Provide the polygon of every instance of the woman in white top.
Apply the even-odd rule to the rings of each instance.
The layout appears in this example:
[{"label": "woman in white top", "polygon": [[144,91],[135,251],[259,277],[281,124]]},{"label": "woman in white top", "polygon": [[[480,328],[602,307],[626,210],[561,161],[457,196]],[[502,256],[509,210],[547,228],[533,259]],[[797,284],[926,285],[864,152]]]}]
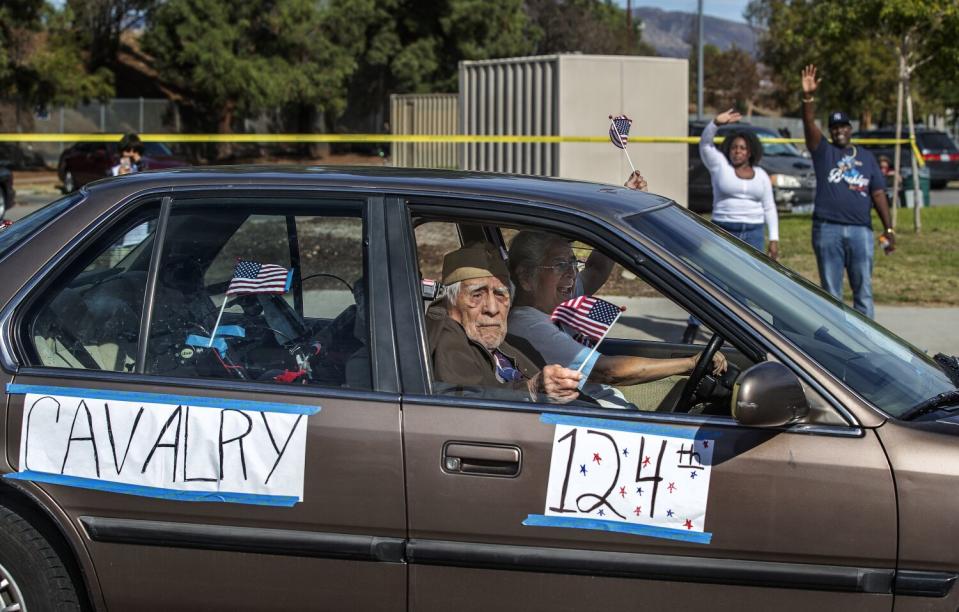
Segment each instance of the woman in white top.
[{"label": "woman in white top", "polygon": [[722,145],[722,151],[718,150],[713,141],[719,126],[736,122],[741,118],[741,114],[731,109],[718,115],[703,131],[699,145],[701,159],[710,172],[713,196],[712,222],[760,251],[765,251],[764,229],[768,230],[769,237],[768,254],[773,259],[778,259],[778,218],[769,176],[758,164],[762,155],[762,147],[755,135],[745,131],[732,133],[726,136]]},{"label": "woman in white top", "polygon": [[[768,254],[772,259],[778,259],[779,253],[778,217],[769,176],[758,164],[762,155],[762,146],[755,134],[745,131],[735,132],[725,136],[721,152],[713,142],[720,125],[738,122],[742,115],[731,109],[718,115],[704,128],[699,145],[700,157],[710,173],[713,193],[712,222],[726,231],[762,252],[766,250],[764,230],[768,230],[769,237]],[[690,316],[682,341],[686,343],[692,343],[698,330],[699,321]]]}]

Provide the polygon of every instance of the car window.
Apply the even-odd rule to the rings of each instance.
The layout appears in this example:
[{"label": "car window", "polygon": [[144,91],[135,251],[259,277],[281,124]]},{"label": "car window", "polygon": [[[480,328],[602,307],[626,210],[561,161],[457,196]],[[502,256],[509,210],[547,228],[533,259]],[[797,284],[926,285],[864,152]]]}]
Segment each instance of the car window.
[{"label": "car window", "polygon": [[28,239],[34,232],[65,211],[85,198],[81,193],[73,193],[57,200],[39,209],[20,220],[8,226],[0,232],[0,259],[6,256],[10,251],[24,240]]},{"label": "car window", "polygon": [[[634,272],[602,255],[588,242],[544,232],[541,228],[487,225],[508,245],[511,295],[498,306],[507,308],[506,335],[495,350],[484,351],[483,325],[497,316],[485,310],[476,314],[476,325],[471,324],[464,292],[470,288],[466,281],[455,288],[445,287],[440,298],[428,307],[424,321],[429,344],[434,394],[530,401],[528,388],[518,383],[528,380],[545,366],[553,363],[576,370],[582,362],[588,378],[611,383],[587,383],[578,402],[585,406],[652,411],[674,409],[689,371],[677,364],[698,351],[695,347],[677,348],[689,322],[688,312],[665,297]],[[602,351],[592,351],[599,338],[595,321],[581,326],[572,306],[552,308],[583,295],[588,303],[617,312],[624,308],[603,338],[606,352],[621,357],[673,359],[677,370],[641,384],[611,381],[612,375],[592,373],[608,366],[595,366]],[[433,249],[418,227],[416,239],[421,258]],[[578,262],[590,262],[580,278]],[[497,247],[489,242],[490,257],[497,257]],[[453,251],[461,245],[449,242],[445,247]],[[544,311],[543,301],[550,301],[550,312]],[[708,332],[702,330],[700,341],[708,339]]]},{"label": "car window", "polygon": [[199,200],[174,203],[158,275],[145,367],[147,374],[371,388],[366,307],[364,228],[359,205],[231,200]]},{"label": "car window", "polygon": [[147,156],[159,157],[160,156],[172,156],[173,153],[166,144],[154,142],[143,143],[144,153]]},{"label": "car window", "polygon": [[78,261],[52,283],[51,289],[38,300],[27,319],[27,337],[33,348],[32,365],[123,372],[133,371],[137,353],[142,308],[153,236],[156,228],[157,210],[154,204],[142,212],[115,225],[107,235],[85,250]]},{"label": "car window", "polygon": [[844,304],[837,302],[820,289],[786,268],[770,264],[752,250],[683,209],[674,206],[632,216],[628,220],[636,229],[688,264],[702,275],[753,311],[840,380],[883,411],[893,415],[901,414],[925,399],[954,388],[946,375],[928,356]]},{"label": "car window", "polygon": [[917,138],[919,146],[924,149],[954,151],[958,150],[955,144],[946,134],[931,132],[917,134]]},{"label": "car window", "polygon": [[[784,156],[801,157],[799,150],[791,143],[781,143],[761,142],[764,155],[773,156]],[[767,130],[756,130],[756,134],[760,139],[771,138],[781,138],[780,134]]]},{"label": "car window", "polygon": [[461,240],[459,230],[455,223],[444,221],[426,221],[418,224],[415,229],[415,238],[421,278],[440,281],[442,274],[443,256],[461,246]]}]

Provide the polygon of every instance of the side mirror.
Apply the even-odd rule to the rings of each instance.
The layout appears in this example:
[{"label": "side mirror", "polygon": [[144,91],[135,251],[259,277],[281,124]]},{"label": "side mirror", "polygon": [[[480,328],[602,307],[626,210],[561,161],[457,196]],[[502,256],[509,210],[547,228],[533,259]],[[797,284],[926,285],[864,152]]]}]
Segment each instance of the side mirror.
[{"label": "side mirror", "polygon": [[740,424],[761,427],[777,427],[796,422],[807,416],[809,407],[805,394],[797,376],[781,363],[769,361],[756,364],[742,373],[733,387],[731,402],[731,413]]}]

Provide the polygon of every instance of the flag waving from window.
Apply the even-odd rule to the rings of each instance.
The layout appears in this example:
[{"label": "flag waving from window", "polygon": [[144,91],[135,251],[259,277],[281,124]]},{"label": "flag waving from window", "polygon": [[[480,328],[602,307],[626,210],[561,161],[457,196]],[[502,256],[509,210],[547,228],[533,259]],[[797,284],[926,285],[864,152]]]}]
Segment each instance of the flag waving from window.
[{"label": "flag waving from window", "polygon": [[625,150],[628,142],[628,136],[632,121],[625,115],[620,115],[615,117],[609,116],[611,122],[609,132],[609,136],[612,143],[619,148]]},{"label": "flag waving from window", "polygon": [[601,299],[589,296],[580,296],[561,303],[554,310],[551,315],[551,321],[556,322],[561,322],[594,341],[601,341],[625,309],[621,307]]},{"label": "flag waving from window", "polygon": [[249,260],[239,260],[236,265],[226,295],[243,295],[261,293],[269,293],[280,294],[285,293],[290,290],[292,279],[292,271],[280,266],[269,264],[262,264]]}]

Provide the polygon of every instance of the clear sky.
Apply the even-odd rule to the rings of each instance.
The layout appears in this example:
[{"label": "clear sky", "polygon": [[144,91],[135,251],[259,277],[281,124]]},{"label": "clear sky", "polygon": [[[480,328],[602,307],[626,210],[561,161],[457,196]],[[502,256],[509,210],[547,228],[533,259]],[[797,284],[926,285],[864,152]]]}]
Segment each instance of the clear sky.
[{"label": "clear sky", "polygon": [[[703,0],[705,14],[739,22],[744,22],[743,13],[749,0]],[[632,7],[647,6],[673,11],[681,11],[693,13],[697,12],[697,0],[632,0]],[[620,5],[626,7],[626,0],[615,0]]]}]

